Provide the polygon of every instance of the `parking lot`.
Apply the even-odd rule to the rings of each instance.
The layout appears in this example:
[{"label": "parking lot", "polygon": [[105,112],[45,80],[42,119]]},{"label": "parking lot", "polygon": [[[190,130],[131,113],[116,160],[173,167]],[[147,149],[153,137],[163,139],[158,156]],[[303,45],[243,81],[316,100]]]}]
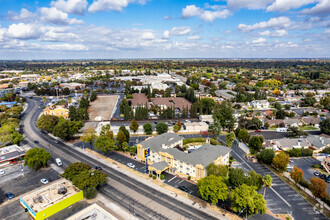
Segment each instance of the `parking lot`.
[{"label": "parking lot", "polygon": [[[317,177],[313,174],[316,170],[312,168],[312,165],[315,164],[321,164],[321,162],[314,158],[310,157],[305,157],[307,158],[302,158],[292,159],[293,162],[289,164],[293,166],[293,167],[296,166],[302,169],[304,174],[304,178],[309,181],[311,177]],[[330,193],[330,183],[327,183],[328,186],[327,191],[329,195]]]}]

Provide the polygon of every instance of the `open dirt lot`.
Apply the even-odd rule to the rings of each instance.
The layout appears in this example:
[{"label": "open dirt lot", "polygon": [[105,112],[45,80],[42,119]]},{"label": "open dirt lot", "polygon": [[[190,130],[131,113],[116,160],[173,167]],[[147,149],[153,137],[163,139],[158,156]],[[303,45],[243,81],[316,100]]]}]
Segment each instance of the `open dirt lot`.
[{"label": "open dirt lot", "polygon": [[98,96],[96,100],[95,101],[90,103],[90,107],[88,109],[89,117],[91,121],[94,121],[96,117],[101,116],[103,120],[109,120],[111,116],[117,102],[117,99],[120,97],[117,95],[110,95],[108,96]]}]

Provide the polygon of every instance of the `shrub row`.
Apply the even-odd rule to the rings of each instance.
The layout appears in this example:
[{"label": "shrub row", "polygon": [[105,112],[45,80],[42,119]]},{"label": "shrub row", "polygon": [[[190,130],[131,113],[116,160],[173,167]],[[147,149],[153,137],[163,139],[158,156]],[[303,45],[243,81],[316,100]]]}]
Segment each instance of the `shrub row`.
[{"label": "shrub row", "polygon": [[313,152],[311,149],[307,148],[296,148],[294,149],[289,150],[285,153],[287,153],[291,156],[289,157],[301,157],[312,156]]}]

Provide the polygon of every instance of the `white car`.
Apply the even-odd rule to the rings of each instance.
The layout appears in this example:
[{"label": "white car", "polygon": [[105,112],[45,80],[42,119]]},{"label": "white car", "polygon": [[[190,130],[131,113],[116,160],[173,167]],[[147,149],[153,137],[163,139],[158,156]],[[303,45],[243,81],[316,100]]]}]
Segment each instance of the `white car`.
[{"label": "white car", "polygon": [[5,171],[1,169],[0,170],[0,175],[6,174],[5,173]]},{"label": "white car", "polygon": [[48,180],[46,179],[42,179],[40,180],[42,184],[48,184]]},{"label": "white car", "polygon": [[127,163],[127,166],[133,169],[135,168],[135,165],[131,163]]}]

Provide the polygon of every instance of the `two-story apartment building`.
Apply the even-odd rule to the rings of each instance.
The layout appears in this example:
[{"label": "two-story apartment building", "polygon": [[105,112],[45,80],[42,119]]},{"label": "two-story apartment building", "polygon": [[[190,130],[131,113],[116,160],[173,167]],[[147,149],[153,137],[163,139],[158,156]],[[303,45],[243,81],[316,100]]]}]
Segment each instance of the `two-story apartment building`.
[{"label": "two-story apartment building", "polygon": [[46,107],[48,108],[44,109],[44,114],[47,115],[54,115],[59,117],[61,116],[65,118],[66,119],[70,118],[69,117],[69,110],[67,108],[61,107]]},{"label": "two-story apartment building", "polygon": [[212,145],[207,143],[197,148],[189,153],[183,150],[183,137],[173,133],[165,133],[146,140],[137,145],[137,156],[140,160],[145,161],[145,149],[150,149],[150,155],[148,158],[149,168],[149,172],[155,172],[158,176],[164,171],[166,171],[186,177],[190,176],[192,180],[197,180],[206,176],[207,176],[207,172],[206,167],[212,163],[219,165],[225,165],[229,164],[230,148],[219,145]]}]

